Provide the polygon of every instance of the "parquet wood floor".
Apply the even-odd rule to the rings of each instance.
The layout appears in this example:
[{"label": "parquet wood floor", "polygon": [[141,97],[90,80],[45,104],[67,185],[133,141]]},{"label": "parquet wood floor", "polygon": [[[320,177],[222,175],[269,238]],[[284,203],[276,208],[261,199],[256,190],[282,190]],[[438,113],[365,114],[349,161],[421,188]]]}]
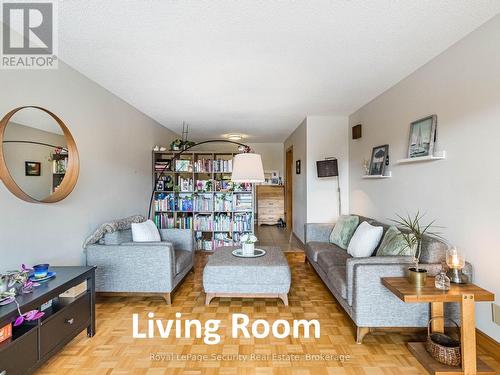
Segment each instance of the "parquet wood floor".
[{"label": "parquet wood floor", "polygon": [[[366,375],[427,374],[406,348],[405,342],[416,338],[409,335],[390,333],[369,334],[362,345],[355,344],[353,324],[309,265],[305,264],[303,253],[288,253],[287,257],[292,270],[292,288],[289,296],[290,306],[286,307],[277,299],[214,299],[209,306],[205,306],[201,283],[202,269],[209,256],[197,254],[195,272],[190,274],[173,297],[173,305],[167,306],[162,299],[151,297],[115,297],[99,298],[97,306],[97,335],[90,340],[83,332],[37,372],[38,375],[68,374],[136,374],[154,375],[158,374],[215,375],[249,374],[340,375]],[[173,337],[165,339],[132,339],[132,313],[139,313],[145,320],[147,312],[154,312],[157,318],[174,320],[176,311],[182,313],[183,318],[204,320],[211,319],[222,319],[222,340],[220,344],[211,346],[203,344],[203,339],[177,339]],[[318,319],[321,324],[321,337],[317,339],[276,339],[272,337],[261,339],[234,339],[226,334],[231,313],[241,313],[249,315],[250,319],[287,319]],[[225,360],[200,360],[183,358],[171,361],[151,359],[151,353],[160,355],[175,353],[179,355],[224,355],[230,357]],[[344,361],[332,358],[308,360],[307,354],[339,356],[346,356]],[[500,364],[480,351],[481,358],[499,372]],[[264,357],[239,361],[231,357],[237,354],[249,356],[253,353]],[[268,358],[273,355],[294,354],[296,358]]]}]

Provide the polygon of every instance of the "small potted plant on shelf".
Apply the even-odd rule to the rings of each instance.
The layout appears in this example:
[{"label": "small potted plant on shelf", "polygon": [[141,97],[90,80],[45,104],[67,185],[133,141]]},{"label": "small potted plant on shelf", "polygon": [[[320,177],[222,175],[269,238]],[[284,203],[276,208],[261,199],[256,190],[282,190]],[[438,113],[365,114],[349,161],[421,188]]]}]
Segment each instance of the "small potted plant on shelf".
[{"label": "small potted plant on shelf", "polygon": [[255,243],[256,243],[258,239],[257,238],[254,234],[250,233],[245,234],[241,236],[242,251],[243,255],[253,255],[254,253],[255,247]]},{"label": "small potted plant on shelf", "polygon": [[16,299],[17,295],[27,294],[32,292],[34,287],[41,285],[30,280],[29,276],[32,271],[33,270],[23,264],[20,271],[14,271],[0,276],[0,307],[11,303],[15,303],[19,314],[14,323],[14,326],[18,326],[27,321],[34,321],[42,317],[44,313],[37,310],[32,310],[25,313],[21,312],[19,304]]},{"label": "small potted plant on shelf", "polygon": [[421,253],[422,241],[425,234],[437,237],[438,238],[443,239],[439,233],[430,231],[434,226],[434,220],[426,225],[420,223],[424,215],[423,215],[418,211],[413,217],[408,214],[406,218],[397,214],[398,220],[390,220],[392,221],[400,226],[402,230],[401,235],[405,243],[405,249],[410,248],[413,255],[414,266],[408,269],[408,278],[409,282],[418,288],[425,285],[427,274],[427,270],[419,266]]}]

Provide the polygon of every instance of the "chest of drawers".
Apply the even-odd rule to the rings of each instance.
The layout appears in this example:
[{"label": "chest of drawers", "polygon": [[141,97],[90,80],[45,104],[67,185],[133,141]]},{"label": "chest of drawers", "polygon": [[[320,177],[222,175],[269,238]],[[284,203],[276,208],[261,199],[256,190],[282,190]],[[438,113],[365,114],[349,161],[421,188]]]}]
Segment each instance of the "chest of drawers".
[{"label": "chest of drawers", "polygon": [[257,211],[258,225],[266,224],[271,225],[277,224],[280,218],[284,220],[284,186],[266,185],[259,185],[257,188]]}]

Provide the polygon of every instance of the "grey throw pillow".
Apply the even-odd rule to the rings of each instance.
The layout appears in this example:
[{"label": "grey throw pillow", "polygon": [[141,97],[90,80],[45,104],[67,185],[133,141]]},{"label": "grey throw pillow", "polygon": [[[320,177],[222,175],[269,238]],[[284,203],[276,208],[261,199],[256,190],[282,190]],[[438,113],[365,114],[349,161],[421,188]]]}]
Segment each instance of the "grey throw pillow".
[{"label": "grey throw pillow", "polygon": [[406,242],[400,232],[395,226],[390,226],[383,238],[382,242],[379,247],[377,251],[376,256],[412,256],[412,249],[408,247]]},{"label": "grey throw pillow", "polygon": [[347,249],[350,241],[359,223],[359,217],[354,215],[344,215],[340,216],[333,229],[330,235],[330,243],[334,244],[338,246],[343,249]]}]

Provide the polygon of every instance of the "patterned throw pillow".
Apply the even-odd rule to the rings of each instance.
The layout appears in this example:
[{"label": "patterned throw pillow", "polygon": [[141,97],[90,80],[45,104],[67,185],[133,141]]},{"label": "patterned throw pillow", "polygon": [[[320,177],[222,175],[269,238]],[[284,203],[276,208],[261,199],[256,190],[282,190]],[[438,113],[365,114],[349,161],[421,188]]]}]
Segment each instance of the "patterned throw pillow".
[{"label": "patterned throw pillow", "polygon": [[412,256],[412,249],[408,247],[406,243],[399,230],[395,226],[391,226],[387,231],[377,251],[376,256]]},{"label": "patterned throw pillow", "polygon": [[350,241],[359,223],[359,217],[352,215],[343,215],[340,216],[333,229],[330,235],[330,242],[338,246],[343,249],[347,249]]}]

